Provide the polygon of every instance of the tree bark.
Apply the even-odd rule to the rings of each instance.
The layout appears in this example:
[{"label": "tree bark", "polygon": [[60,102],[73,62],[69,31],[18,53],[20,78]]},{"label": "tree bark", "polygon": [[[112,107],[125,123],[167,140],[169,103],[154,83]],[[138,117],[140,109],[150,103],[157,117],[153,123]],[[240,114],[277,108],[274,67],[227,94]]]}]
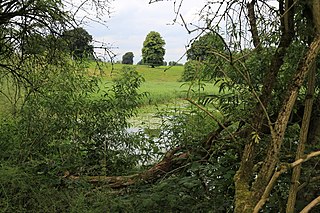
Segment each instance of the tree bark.
[{"label": "tree bark", "polygon": [[[308,143],[312,145],[315,145],[319,143],[320,139],[320,110],[318,107],[313,109],[312,117],[310,125],[310,127],[308,135]],[[314,105],[316,106],[320,106],[320,93],[318,93],[318,95],[315,101]]]},{"label": "tree bark", "polygon": [[248,14],[250,26],[251,29],[250,29],[252,36],[254,47],[257,48],[260,46],[260,40],[257,25],[256,21],[255,12],[254,8],[256,3],[256,0],[252,0],[251,2],[247,4],[248,12]]},{"label": "tree bark", "polygon": [[272,135],[272,139],[268,148],[267,155],[254,183],[252,187],[252,198],[254,201],[257,197],[259,201],[265,189],[273,174],[277,164],[280,151],[288,121],[297,97],[299,89],[304,81],[305,77],[311,68],[320,50],[320,36],[317,36],[311,44],[306,56],[304,60],[300,64],[299,68],[293,78],[292,83],[289,87],[288,92],[285,99],[282,107],[280,111],[274,128],[275,132]]},{"label": "tree bark", "polygon": [[[250,184],[253,178],[252,174],[253,174],[252,170],[254,165],[255,152],[257,144],[251,140],[251,132],[254,131],[259,132],[263,124],[263,121],[265,117],[265,109],[267,109],[271,99],[272,99],[272,92],[275,85],[279,70],[283,64],[285,55],[294,35],[294,30],[293,26],[294,20],[294,15],[292,8],[293,0],[285,0],[285,7],[288,10],[284,10],[284,2],[279,0],[279,6],[281,26],[281,35],[280,42],[273,57],[269,68],[264,78],[262,90],[259,98],[261,101],[256,106],[250,118],[252,118],[251,127],[253,128],[247,128],[244,132],[244,136],[248,141],[245,146],[241,160],[240,166],[234,177],[235,185],[235,212],[252,212],[255,202],[252,198],[252,193],[250,190]],[[252,36],[257,36],[253,34]]]},{"label": "tree bark", "polygon": [[[296,154],[296,160],[301,158],[304,155],[305,145],[307,142],[309,127],[312,111],[314,93],[315,87],[316,68],[315,63],[314,63],[309,74],[308,79],[308,83],[307,85],[308,87],[305,99],[305,105],[304,112],[301,129],[300,132],[299,142]],[[286,212],[289,213],[293,213],[295,208],[295,204],[297,192],[298,189],[301,170],[301,164],[293,169],[290,188],[289,193],[287,204]]]}]

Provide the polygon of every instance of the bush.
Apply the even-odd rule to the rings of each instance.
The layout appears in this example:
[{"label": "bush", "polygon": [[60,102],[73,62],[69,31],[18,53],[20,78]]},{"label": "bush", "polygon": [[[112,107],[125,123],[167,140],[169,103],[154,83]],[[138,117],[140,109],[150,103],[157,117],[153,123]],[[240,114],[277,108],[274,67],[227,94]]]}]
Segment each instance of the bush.
[{"label": "bush", "polygon": [[184,66],[184,71],[182,75],[182,81],[190,81],[194,80],[199,79],[202,77],[204,68],[204,64],[201,62],[193,60],[189,60],[191,61],[186,62]]}]

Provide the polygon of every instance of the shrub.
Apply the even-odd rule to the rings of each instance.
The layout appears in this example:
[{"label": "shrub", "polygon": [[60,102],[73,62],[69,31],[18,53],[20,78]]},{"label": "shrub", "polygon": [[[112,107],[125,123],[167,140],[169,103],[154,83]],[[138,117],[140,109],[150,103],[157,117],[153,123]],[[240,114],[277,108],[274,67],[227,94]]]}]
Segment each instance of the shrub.
[{"label": "shrub", "polygon": [[196,79],[200,79],[202,77],[204,68],[204,64],[201,62],[195,60],[191,60],[187,62],[186,62],[184,66],[184,71],[182,75],[182,81],[191,81]]}]

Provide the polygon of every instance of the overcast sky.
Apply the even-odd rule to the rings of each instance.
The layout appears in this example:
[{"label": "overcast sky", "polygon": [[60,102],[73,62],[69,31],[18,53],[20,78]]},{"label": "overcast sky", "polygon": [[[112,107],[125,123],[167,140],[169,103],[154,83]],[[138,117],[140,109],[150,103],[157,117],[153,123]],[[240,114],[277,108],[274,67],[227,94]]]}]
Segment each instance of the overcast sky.
[{"label": "overcast sky", "polygon": [[[184,54],[186,49],[185,47],[192,38],[196,36],[195,34],[189,35],[184,27],[177,24],[172,24],[175,17],[173,1],[164,1],[151,4],[148,4],[149,0],[116,0],[111,3],[112,10],[111,18],[105,16],[106,26],[96,23],[90,23],[84,28],[92,35],[94,39],[108,44],[113,48],[113,52],[117,54],[116,60],[122,60],[122,56],[127,52],[134,52],[134,64],[141,60],[141,51],[146,35],[151,31],[158,31],[166,43],[165,47],[166,51],[165,57],[165,61],[176,61]],[[205,0],[184,0],[181,10],[181,12],[187,22],[197,22],[198,18],[196,14],[203,6]],[[186,59],[185,58],[181,61],[184,63]]]}]

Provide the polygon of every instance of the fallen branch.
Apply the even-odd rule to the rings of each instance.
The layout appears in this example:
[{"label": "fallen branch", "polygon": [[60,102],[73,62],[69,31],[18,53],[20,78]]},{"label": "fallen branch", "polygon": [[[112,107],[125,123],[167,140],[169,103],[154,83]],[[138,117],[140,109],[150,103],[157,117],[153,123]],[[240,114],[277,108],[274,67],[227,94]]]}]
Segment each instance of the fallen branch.
[{"label": "fallen branch", "polygon": [[[97,183],[101,183],[105,184],[111,188],[118,189],[137,184],[142,183],[153,183],[158,180],[178,171],[188,166],[189,160],[190,155],[196,155],[200,157],[200,162],[207,162],[209,157],[212,152],[211,148],[213,141],[216,141],[219,137],[220,133],[225,130],[231,135],[232,139],[234,139],[233,135],[229,132],[227,128],[230,124],[230,122],[222,123],[216,119],[219,125],[218,129],[208,135],[208,139],[198,146],[202,147],[201,151],[197,150],[184,150],[180,147],[172,148],[174,149],[168,151],[164,156],[162,160],[147,170],[135,174],[124,176],[79,176],[71,175],[66,171],[65,175],[61,178],[71,180],[83,180],[93,184]],[[206,110],[196,103],[191,101],[191,103],[195,104],[203,110]],[[210,112],[206,111],[211,117],[213,116]]]},{"label": "fallen branch", "polygon": [[171,171],[179,169],[188,159],[190,153],[186,152],[178,153],[181,149],[181,146],[171,150],[167,152],[161,161],[149,169],[140,173],[126,176],[89,176],[83,177],[66,174],[62,177],[71,180],[84,180],[90,183],[103,183],[107,184],[111,188],[121,188],[125,187],[139,183],[146,183],[144,182],[150,183],[154,182],[162,177]]}]

